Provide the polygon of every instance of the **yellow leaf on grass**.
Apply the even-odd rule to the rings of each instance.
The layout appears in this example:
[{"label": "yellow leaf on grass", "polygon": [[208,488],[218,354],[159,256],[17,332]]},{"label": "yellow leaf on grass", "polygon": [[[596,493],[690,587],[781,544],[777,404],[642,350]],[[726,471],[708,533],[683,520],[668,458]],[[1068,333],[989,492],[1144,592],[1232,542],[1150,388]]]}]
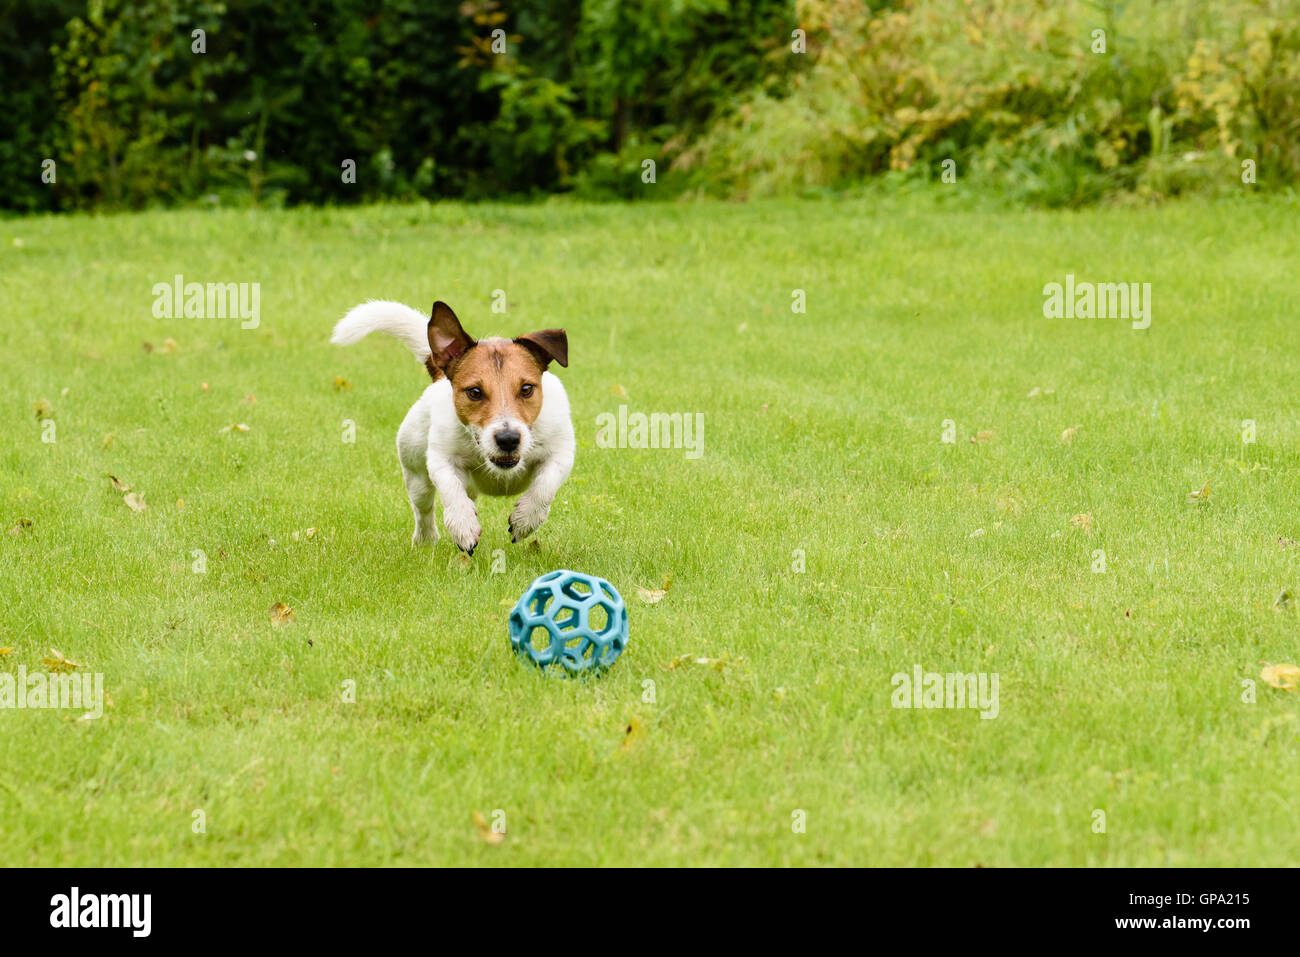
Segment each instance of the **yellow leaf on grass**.
[{"label": "yellow leaf on grass", "polygon": [[0,657],[10,656],[13,652],[13,647],[0,647]]},{"label": "yellow leaf on grass", "polygon": [[660,667],[666,670],[675,670],[692,664],[711,668],[720,672],[728,665],[743,665],[745,660],[742,656],[733,658],[725,652],[718,657],[703,657],[692,654],[681,655],[668,662],[661,663]]},{"label": "yellow leaf on grass", "polygon": [[493,830],[489,825],[481,812],[474,810],[472,815],[474,825],[477,830],[478,836],[480,840],[491,845],[496,845],[501,843],[505,838],[505,833],[500,831]]},{"label": "yellow leaf on grass", "polygon": [[623,752],[628,752],[639,739],[643,737],[645,733],[644,728],[638,718],[633,716],[626,727],[624,737],[619,749]]},{"label": "yellow leaf on grass", "polygon": [[1194,490],[1188,493],[1187,502],[1195,504],[1208,504],[1210,500],[1211,492],[1210,482],[1208,480],[1200,489]]},{"label": "yellow leaf on grass", "polygon": [[1093,526],[1092,517],[1089,513],[1080,513],[1071,517],[1070,524],[1075,527],[1080,529],[1086,533],[1091,534]]},{"label": "yellow leaf on grass", "polygon": [[624,386],[617,384],[610,388],[611,394],[621,398],[626,398],[628,394]]},{"label": "yellow leaf on grass", "polygon": [[970,441],[974,444],[983,444],[989,442],[994,438],[995,434],[993,430],[982,430],[971,436]]},{"label": "yellow leaf on grass", "polygon": [[1269,664],[1262,669],[1259,677],[1272,687],[1289,691],[1294,691],[1300,688],[1300,668],[1293,664],[1279,664],[1275,665]]},{"label": "yellow leaf on grass", "polygon": [[661,587],[658,589],[651,589],[645,588],[639,585],[635,586],[639,596],[642,601],[647,604],[653,604],[662,600],[667,594],[671,588],[673,579],[671,573],[661,576]]},{"label": "yellow leaf on grass", "polygon": [[138,513],[145,511],[147,507],[145,502],[143,493],[130,492],[124,496],[123,502],[134,511]]},{"label": "yellow leaf on grass", "polygon": [[79,664],[70,660],[55,648],[50,648],[50,656],[42,659],[42,664],[46,666],[47,670],[56,673],[67,673],[81,666]]},{"label": "yellow leaf on grass", "polygon": [[1073,426],[1065,429],[1061,434],[1061,439],[1062,443],[1068,445],[1073,443],[1079,426]]},{"label": "yellow leaf on grass", "polygon": [[179,347],[176,341],[171,338],[169,338],[164,341],[161,351],[168,354],[177,352]]},{"label": "yellow leaf on grass", "polygon": [[349,391],[353,389],[352,383],[340,376],[336,376],[333,381],[334,388],[339,391]]},{"label": "yellow leaf on grass", "polygon": [[36,419],[41,421],[53,418],[53,411],[51,403],[46,399],[42,399],[33,403],[33,408]]},{"label": "yellow leaf on grass", "polygon": [[287,623],[291,623],[296,620],[294,610],[289,606],[282,602],[277,602],[270,607],[270,614],[272,625],[279,626]]}]

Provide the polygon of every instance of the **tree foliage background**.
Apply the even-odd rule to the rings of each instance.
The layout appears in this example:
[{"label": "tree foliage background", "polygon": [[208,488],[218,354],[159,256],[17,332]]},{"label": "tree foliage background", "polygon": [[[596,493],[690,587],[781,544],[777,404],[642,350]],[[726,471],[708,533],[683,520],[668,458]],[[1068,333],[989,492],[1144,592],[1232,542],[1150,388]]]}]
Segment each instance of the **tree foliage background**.
[{"label": "tree foliage background", "polygon": [[[948,158],[966,182],[987,185],[1033,205],[1069,205],[1240,188],[1245,163],[1260,185],[1293,189],[1300,172],[1300,0],[982,0],[468,0],[460,3],[413,0],[0,0],[0,208],[21,211],[183,204],[339,203],[423,197],[497,198],[568,192],[599,199],[706,194],[739,197],[847,189],[876,177],[933,179]],[[648,190],[641,175],[645,159],[657,162],[656,186]],[[40,179],[45,159],[56,160],[56,182]],[[356,163],[356,183],[342,182],[344,160]],[[205,53],[194,53],[194,30],[204,30]],[[505,53],[493,48],[494,30],[504,34]]]}]

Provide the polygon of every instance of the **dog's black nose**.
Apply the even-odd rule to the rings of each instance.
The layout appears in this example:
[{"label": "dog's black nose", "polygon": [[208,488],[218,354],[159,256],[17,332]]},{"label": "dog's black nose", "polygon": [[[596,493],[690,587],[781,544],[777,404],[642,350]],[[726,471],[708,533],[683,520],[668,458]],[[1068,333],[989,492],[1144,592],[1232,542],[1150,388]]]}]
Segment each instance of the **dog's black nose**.
[{"label": "dog's black nose", "polygon": [[519,432],[512,429],[504,429],[497,432],[494,439],[496,445],[504,452],[511,453],[517,450],[519,446],[521,437]]}]

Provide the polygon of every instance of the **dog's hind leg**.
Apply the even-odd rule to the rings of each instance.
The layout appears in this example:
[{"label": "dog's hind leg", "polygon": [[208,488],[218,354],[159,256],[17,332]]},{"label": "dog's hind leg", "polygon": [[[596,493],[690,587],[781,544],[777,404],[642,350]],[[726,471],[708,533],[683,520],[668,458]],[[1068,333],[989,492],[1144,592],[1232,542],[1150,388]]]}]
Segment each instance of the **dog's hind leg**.
[{"label": "dog's hind leg", "polygon": [[415,525],[412,540],[413,546],[432,545],[438,540],[438,534],[434,508],[436,501],[436,491],[427,474],[412,470],[403,463],[403,475],[413,512]]}]

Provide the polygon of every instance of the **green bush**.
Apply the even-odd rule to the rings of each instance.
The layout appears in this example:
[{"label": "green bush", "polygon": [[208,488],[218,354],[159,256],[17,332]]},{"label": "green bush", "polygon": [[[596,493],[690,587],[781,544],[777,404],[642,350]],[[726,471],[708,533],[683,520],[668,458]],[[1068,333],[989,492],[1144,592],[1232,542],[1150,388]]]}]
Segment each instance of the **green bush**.
[{"label": "green bush", "polygon": [[[325,203],[442,196],[495,197],[580,188],[635,196],[639,168],[628,184],[610,181],[626,164],[623,153],[692,137],[723,112],[736,95],[762,81],[773,23],[790,20],[790,0],[586,0],[470,0],[457,4],[404,0],[88,0],[0,0],[0,161],[19,173],[17,186],[0,196],[0,209],[143,207],[155,203]],[[57,183],[41,184],[40,162],[57,160]],[[499,28],[507,35],[506,51],[494,50],[490,35]],[[346,162],[356,165],[355,183],[343,182]],[[194,30],[204,30],[205,51],[196,53]]]},{"label": "green bush", "polygon": [[[400,0],[0,0],[0,162],[12,173],[0,207],[20,211],[202,202],[217,204],[342,203],[385,199],[530,195],[571,190],[595,198],[663,198],[704,193],[735,197],[844,189],[885,174],[896,180],[937,179],[947,159],[963,182],[1034,204],[1057,206],[1238,189],[1248,169],[1262,186],[1294,183],[1300,175],[1300,0],[982,0],[899,0],[871,5],[861,0],[469,0],[455,4]],[[57,182],[41,182],[41,162],[56,160]],[[806,35],[806,54],[792,51],[795,30]],[[653,186],[642,179],[648,159],[657,165]],[[194,52],[195,30],[204,30],[204,52]]]},{"label": "green bush", "polygon": [[996,185],[1020,200],[1047,205],[1079,205],[1117,194],[1164,196],[1190,189],[1223,189],[1241,185],[1242,159],[1255,159],[1259,183],[1295,182],[1300,170],[1295,124],[1300,86],[1300,28],[1295,0],[1200,0],[1088,3],[1011,0],[974,4],[913,0],[874,12],[858,0],[800,0],[798,18],[808,35],[807,63],[787,97],[757,93],[677,156],[674,168],[702,192],[745,196],[849,185],[890,169],[931,177],[946,158],[971,182]]}]

